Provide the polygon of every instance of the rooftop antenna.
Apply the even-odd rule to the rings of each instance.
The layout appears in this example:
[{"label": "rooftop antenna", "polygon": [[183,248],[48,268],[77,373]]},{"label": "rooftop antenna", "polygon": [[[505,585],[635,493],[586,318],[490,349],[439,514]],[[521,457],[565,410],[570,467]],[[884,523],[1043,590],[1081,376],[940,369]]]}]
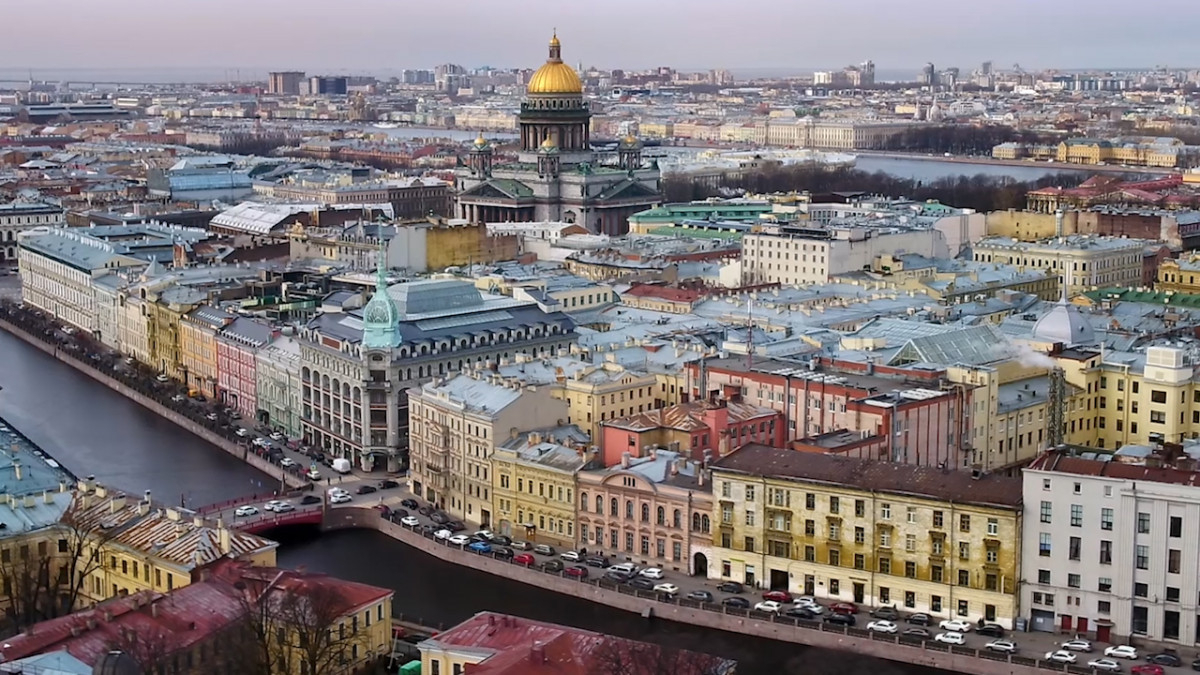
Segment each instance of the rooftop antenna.
[{"label": "rooftop antenna", "polygon": [[754,335],[753,310],[753,299],[749,299],[747,303],[748,320],[747,365],[746,363],[747,371],[751,371],[753,364],[753,358],[754,346],[753,339]]}]

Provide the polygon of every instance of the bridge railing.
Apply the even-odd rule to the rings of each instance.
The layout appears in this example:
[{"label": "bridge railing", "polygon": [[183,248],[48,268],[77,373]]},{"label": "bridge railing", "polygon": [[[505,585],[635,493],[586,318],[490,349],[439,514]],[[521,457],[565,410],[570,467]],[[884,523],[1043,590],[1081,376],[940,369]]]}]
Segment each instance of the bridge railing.
[{"label": "bridge railing", "polygon": [[234,522],[231,528],[239,531],[248,532],[285,525],[297,522],[313,522],[320,523],[324,512],[319,508],[312,509],[298,510],[282,515],[271,514]]},{"label": "bridge railing", "polygon": [[268,500],[274,498],[279,498],[277,493],[261,493],[253,495],[231,499],[203,506],[195,510],[198,515],[204,515],[225,510],[232,507]]}]

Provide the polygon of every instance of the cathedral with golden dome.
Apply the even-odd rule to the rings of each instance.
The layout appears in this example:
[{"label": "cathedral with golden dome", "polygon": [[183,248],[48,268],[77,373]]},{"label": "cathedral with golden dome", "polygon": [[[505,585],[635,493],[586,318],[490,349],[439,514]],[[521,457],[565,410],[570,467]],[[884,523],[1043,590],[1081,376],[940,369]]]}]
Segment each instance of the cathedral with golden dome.
[{"label": "cathedral with golden dome", "polygon": [[494,163],[494,147],[481,136],[476,140],[457,176],[457,214],[473,222],[527,222],[558,221],[578,223],[597,234],[621,235],[628,231],[628,216],[662,202],[661,177],[657,165],[643,162],[641,142],[631,136],[618,142],[615,153],[593,151],[590,134],[591,111],[584,97],[584,85],[576,71],[562,60],[560,39],[555,34],[550,41],[548,59],[529,79],[519,113],[519,148],[516,162]]}]

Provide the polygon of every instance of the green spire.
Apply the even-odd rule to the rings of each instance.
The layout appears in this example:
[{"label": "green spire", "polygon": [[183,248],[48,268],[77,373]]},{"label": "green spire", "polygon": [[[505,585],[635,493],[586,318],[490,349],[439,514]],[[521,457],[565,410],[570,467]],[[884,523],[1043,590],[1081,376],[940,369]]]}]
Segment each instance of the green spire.
[{"label": "green spire", "polygon": [[363,311],[363,345],[369,349],[390,349],[399,345],[401,341],[399,330],[399,312],[388,293],[387,274],[387,246],[380,229],[377,233],[379,240],[379,248],[377,256],[376,285],[375,292]]}]

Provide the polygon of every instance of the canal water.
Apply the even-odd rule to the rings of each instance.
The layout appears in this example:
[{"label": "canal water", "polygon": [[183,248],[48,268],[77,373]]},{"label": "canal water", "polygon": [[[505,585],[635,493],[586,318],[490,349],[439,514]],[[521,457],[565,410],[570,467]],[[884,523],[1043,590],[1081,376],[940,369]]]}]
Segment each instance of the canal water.
[{"label": "canal water", "polygon": [[[486,609],[714,653],[739,660],[742,674],[869,675],[931,675],[937,672],[839,652],[833,652],[660,621],[648,621],[631,614],[440,561],[374,531],[342,531],[315,537],[305,531],[281,532],[280,565],[396,589],[395,611],[438,625],[451,625]],[[79,476],[93,474],[103,483],[136,494],[148,489],[160,500],[177,503],[180,497],[196,506],[271,489],[271,479],[82,374],[0,330],[0,415]]]}]

